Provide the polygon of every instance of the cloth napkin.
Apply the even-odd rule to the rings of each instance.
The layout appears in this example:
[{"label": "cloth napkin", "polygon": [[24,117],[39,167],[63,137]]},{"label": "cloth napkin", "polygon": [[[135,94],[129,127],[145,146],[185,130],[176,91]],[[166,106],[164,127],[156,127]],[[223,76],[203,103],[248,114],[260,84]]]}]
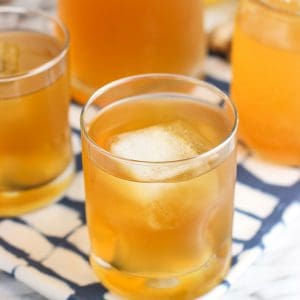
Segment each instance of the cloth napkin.
[{"label": "cloth napkin", "polygon": [[[117,299],[106,290],[97,280],[88,262],[88,255],[90,247],[85,218],[84,195],[81,158],[79,119],[81,108],[78,104],[72,103],[70,109],[70,120],[76,168],[76,176],[69,189],[55,202],[47,207],[31,213],[17,217],[0,219],[0,269],[10,274],[49,299],[60,300],[86,300]],[[219,299],[265,249],[278,240],[278,236],[300,213],[300,169],[275,165],[266,162],[257,157],[243,144],[239,142],[238,149],[238,178],[236,186],[232,258],[232,265],[229,273],[225,280],[209,293],[200,299],[211,300]],[[206,65],[206,80],[228,93],[230,77],[229,65],[219,57],[209,56]]]}]

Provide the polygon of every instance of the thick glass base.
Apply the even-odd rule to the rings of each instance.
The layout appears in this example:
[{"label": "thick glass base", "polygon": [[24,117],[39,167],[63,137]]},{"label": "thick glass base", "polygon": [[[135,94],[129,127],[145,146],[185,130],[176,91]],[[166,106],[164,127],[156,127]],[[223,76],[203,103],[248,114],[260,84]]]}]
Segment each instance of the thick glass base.
[{"label": "thick glass base", "polygon": [[230,267],[230,254],[225,258],[213,254],[207,262],[199,269],[188,273],[171,275],[170,277],[153,277],[139,276],[124,272],[114,268],[92,254],[90,258],[90,261],[95,272],[102,284],[108,288],[111,292],[128,300],[151,300],[155,299],[164,300],[192,300],[199,296],[203,295],[219,283],[224,278]]},{"label": "thick glass base", "polygon": [[291,145],[285,144],[283,140],[280,146],[272,144],[267,141],[267,137],[264,139],[263,137],[259,138],[258,136],[254,137],[244,134],[242,127],[240,133],[240,138],[251,150],[254,153],[263,159],[272,163],[290,166],[300,166],[300,151],[299,146],[297,149],[296,142],[293,148]]},{"label": "thick glass base", "polygon": [[11,191],[0,191],[0,217],[14,216],[26,213],[42,207],[48,204],[57,200],[68,186],[71,182],[73,177],[75,168],[74,165],[73,159],[67,167],[58,177],[51,181],[39,186],[35,188],[23,190]]},{"label": "thick glass base", "polygon": [[72,88],[72,98],[81,104],[85,104],[93,93],[98,89],[96,87],[96,89],[89,86],[85,83],[80,80],[73,75],[72,78],[71,82]]}]

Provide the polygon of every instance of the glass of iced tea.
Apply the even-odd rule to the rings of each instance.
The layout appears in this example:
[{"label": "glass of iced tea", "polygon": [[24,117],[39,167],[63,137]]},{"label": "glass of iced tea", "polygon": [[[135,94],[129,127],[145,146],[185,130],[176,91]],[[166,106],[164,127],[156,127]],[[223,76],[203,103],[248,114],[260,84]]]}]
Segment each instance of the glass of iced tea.
[{"label": "glass of iced tea", "polygon": [[236,157],[235,153],[237,118],[235,109],[228,97],[219,90],[204,82],[180,75],[160,74],[150,74],[125,78],[106,85],[95,93],[84,107],[81,118],[84,172],[86,193],[86,213],[92,247],[90,257],[92,267],[102,283],[113,292],[128,299],[176,299],[180,300],[191,299],[206,292],[218,283],[225,276],[230,264],[232,219],[233,213],[233,196],[236,171]]},{"label": "glass of iced tea", "polygon": [[70,143],[70,133],[68,123],[68,107],[70,99],[68,81],[68,35],[63,25],[55,19],[38,12],[29,11],[21,8],[0,7],[0,14],[0,216],[20,214],[39,207],[54,199],[60,194],[70,181],[72,176],[72,153]]},{"label": "glass of iced tea", "polygon": [[299,123],[300,105],[299,89],[300,77],[300,2],[295,0],[288,1],[280,0],[241,0],[239,6],[234,34],[232,60],[233,64],[233,81],[231,91],[231,95],[237,106],[240,117],[240,129],[241,137],[255,150],[264,157],[282,163],[294,165],[300,165],[300,127]]},{"label": "glass of iced tea", "polygon": [[113,80],[123,77],[136,74],[158,72],[178,73],[192,76],[201,75],[205,50],[205,38],[203,28],[203,5],[202,0],[125,0],[58,0],[58,11],[59,15],[68,27],[71,37],[72,84],[74,97],[81,102],[85,102],[97,88]]}]

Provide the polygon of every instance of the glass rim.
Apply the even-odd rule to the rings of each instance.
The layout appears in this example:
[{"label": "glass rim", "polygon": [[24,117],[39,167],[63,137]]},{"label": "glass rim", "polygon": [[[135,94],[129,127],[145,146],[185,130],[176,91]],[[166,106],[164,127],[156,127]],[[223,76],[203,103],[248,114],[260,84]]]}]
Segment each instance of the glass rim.
[{"label": "glass rim", "polygon": [[[57,54],[52,58],[46,62],[36,67],[26,71],[18,73],[14,75],[10,75],[2,77],[0,77],[0,83],[6,83],[27,78],[32,76],[37,75],[49,69],[54,66],[62,60],[65,56],[68,51],[69,47],[70,39],[69,33],[66,27],[62,21],[58,18],[42,11],[37,9],[31,9],[22,7],[14,6],[0,6],[0,15],[4,13],[27,14],[41,17],[59,26],[63,33],[64,37],[64,42],[61,48]],[[1,27],[0,30],[1,33]]]},{"label": "glass rim", "polygon": [[268,0],[249,0],[253,2],[254,2],[259,5],[263,7],[278,13],[281,14],[294,17],[300,17],[300,6],[298,10],[293,11],[289,9],[280,7],[275,4],[270,3],[270,1]]},{"label": "glass rim", "polygon": [[[115,80],[103,86],[94,92],[82,109],[80,116],[80,123],[81,131],[89,144],[96,148],[97,151],[108,157],[122,162],[134,164],[142,164],[146,166],[174,164],[186,162],[202,158],[204,159],[217,153],[229,143],[235,135],[238,127],[238,114],[234,103],[225,93],[218,88],[202,80],[183,75],[167,73],[148,73],[146,74],[134,75]],[[97,144],[90,136],[87,131],[84,122],[84,115],[89,106],[101,95],[112,88],[114,88],[121,84],[125,84],[133,80],[148,79],[154,78],[182,80],[187,81],[193,84],[206,88],[216,94],[220,95],[230,106],[233,112],[234,121],[231,129],[228,135],[216,146],[202,153],[187,158],[167,161],[148,161],[129,159],[113,154]],[[122,98],[118,99],[122,101]]]}]

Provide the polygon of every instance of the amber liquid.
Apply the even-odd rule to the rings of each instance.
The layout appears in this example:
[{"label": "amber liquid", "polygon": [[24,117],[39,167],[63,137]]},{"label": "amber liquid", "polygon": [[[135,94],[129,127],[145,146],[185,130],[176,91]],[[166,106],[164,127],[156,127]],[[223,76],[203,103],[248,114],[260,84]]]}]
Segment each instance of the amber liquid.
[{"label": "amber liquid", "polygon": [[[24,84],[20,81],[11,83],[13,85],[2,86],[3,94],[7,95],[11,94],[12,97],[0,98],[0,208],[0,215],[13,215],[30,210],[48,202],[62,190],[71,179],[67,176],[63,181],[51,184],[66,168],[70,164],[71,158],[70,135],[67,118],[69,101],[68,76],[66,69],[62,74],[50,70],[45,72],[45,76],[33,76]],[[59,53],[61,46],[55,39],[49,36],[34,32],[18,32],[0,32],[0,47],[1,61],[0,78],[6,79],[11,76],[24,73],[49,61]]]},{"label": "amber liquid", "polygon": [[103,85],[118,78],[136,74],[161,72],[168,73],[177,73],[189,75],[200,75],[205,48],[202,13],[202,0],[129,0],[125,1],[121,0],[108,1],[104,0],[89,0],[83,1],[59,0],[58,5],[59,15],[68,27],[71,37],[71,56],[73,79],[73,93],[77,101],[85,102],[93,91]]},{"label": "amber liquid", "polygon": [[[225,275],[230,265],[232,216],[233,212],[233,190],[235,179],[235,150],[222,159],[220,164],[199,176],[194,176],[190,170],[194,165],[182,165],[173,169],[147,169],[113,160],[109,161],[93,151],[85,137],[83,137],[83,159],[87,202],[86,209],[89,232],[92,244],[91,263],[101,282],[110,290],[126,299],[146,300],[161,299],[180,300],[191,299],[206,292],[218,283]],[[229,126],[220,110],[192,100],[182,99],[160,99],[130,99],[107,107],[90,123],[88,133],[94,142],[115,155],[119,144],[132,160],[136,151],[140,154],[135,159],[153,155],[151,141],[156,138],[173,136],[168,142],[175,143],[174,138],[184,144],[188,141],[189,147],[182,146],[181,150],[185,153],[199,154],[219,144],[229,133]],[[133,140],[124,146],[120,140],[132,134],[142,134],[145,140],[138,144]],[[168,151],[174,156],[178,155],[171,146]],[[162,153],[162,149],[156,149],[156,153]],[[145,154],[141,149],[146,146]],[[160,160],[160,156],[153,159]]]},{"label": "amber liquid", "polygon": [[[258,9],[248,1],[244,1],[243,11],[238,14],[234,36],[232,62],[233,60],[233,80],[231,90],[231,95],[237,106],[239,112],[240,122],[239,128],[241,136],[246,142],[251,147],[264,157],[282,163],[294,165],[300,165],[300,135],[299,114],[300,110],[299,91],[300,65],[300,20],[292,17],[279,18],[275,13],[262,8]],[[288,2],[281,1],[281,4],[287,6]],[[268,2],[276,4],[276,0]]]}]

